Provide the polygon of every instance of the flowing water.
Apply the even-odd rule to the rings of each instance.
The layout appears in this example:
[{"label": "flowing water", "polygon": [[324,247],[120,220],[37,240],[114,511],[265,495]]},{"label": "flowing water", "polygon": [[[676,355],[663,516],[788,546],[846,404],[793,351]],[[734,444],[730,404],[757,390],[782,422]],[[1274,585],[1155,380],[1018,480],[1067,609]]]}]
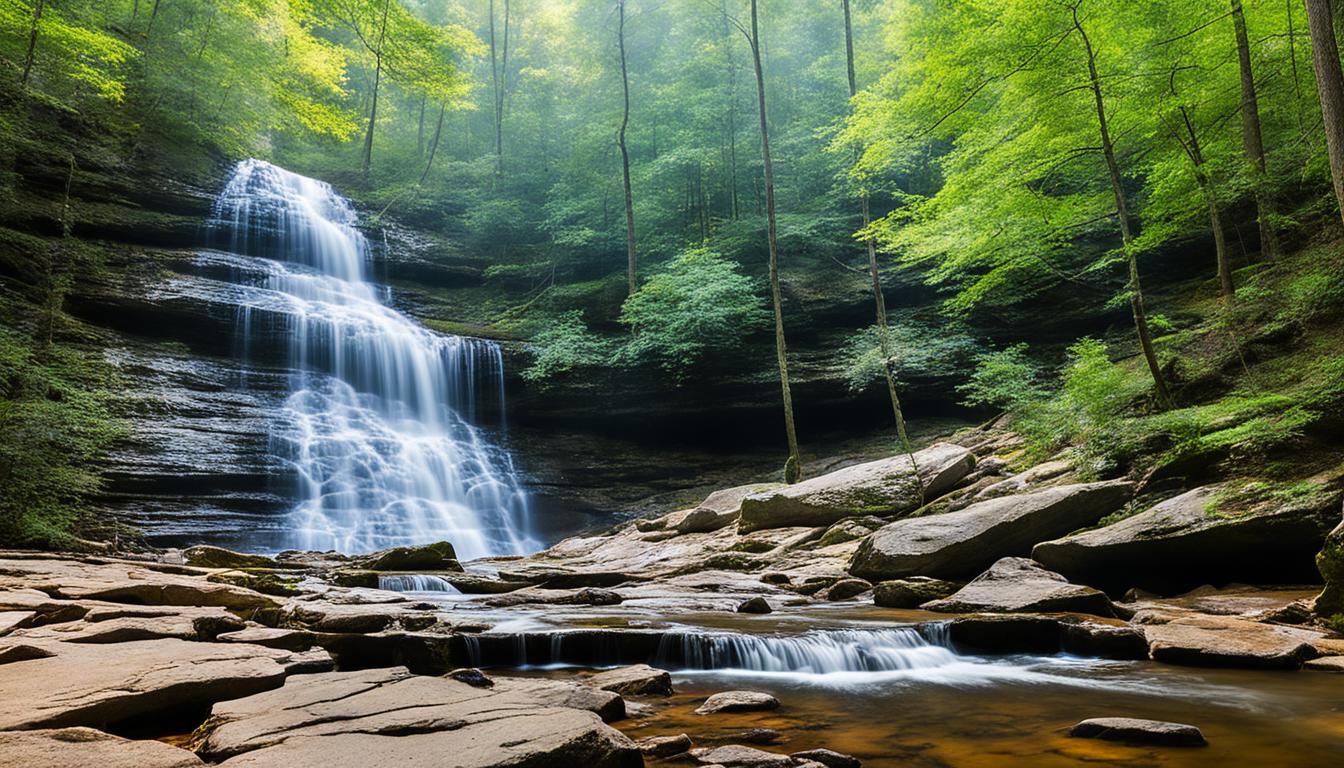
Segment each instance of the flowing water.
[{"label": "flowing water", "polygon": [[369,280],[370,247],[357,228],[354,207],[328,185],[257,160],[240,161],[216,203],[210,228],[212,242],[229,253],[201,256],[230,264],[237,279],[238,330],[244,355],[256,334],[279,334],[285,339],[290,373],[289,395],[272,420],[272,448],[292,464],[299,481],[298,501],[289,516],[284,547],[361,552],[395,546],[449,539],[463,558],[524,552],[537,548],[531,537],[527,497],[515,474],[509,454],[472,424],[477,408],[490,401],[503,410],[503,360],[498,344],[434,333],[389,306],[387,291]]}]

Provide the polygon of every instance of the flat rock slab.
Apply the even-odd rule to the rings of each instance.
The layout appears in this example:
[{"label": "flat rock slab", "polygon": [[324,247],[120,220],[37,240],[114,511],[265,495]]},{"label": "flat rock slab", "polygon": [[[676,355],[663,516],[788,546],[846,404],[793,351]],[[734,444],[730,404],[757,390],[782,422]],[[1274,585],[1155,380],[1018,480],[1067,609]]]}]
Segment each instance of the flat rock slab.
[{"label": "flat rock slab", "polygon": [[1344,673],[1344,656],[1327,656],[1308,661],[1303,664],[1304,668],[1309,670],[1340,673]]},{"label": "flat rock slab", "polygon": [[1060,486],[1024,495],[1004,497],[976,503],[961,511],[895,521],[879,529],[858,548],[848,568],[853,575],[875,582],[918,575],[942,578],[955,578],[978,574],[1002,557],[1027,555],[1035,544],[1092,524],[1121,507],[1132,494],[1133,484],[1123,481],[1106,482]]},{"label": "flat rock slab", "polygon": [[707,714],[723,712],[737,712],[770,710],[778,708],[780,704],[779,700],[771,694],[755,691],[728,691],[711,695],[700,707],[694,711],[698,714]]},{"label": "flat rock slab", "polygon": [[145,606],[178,606],[223,607],[238,611],[258,611],[274,608],[278,603],[271,598],[249,589],[206,581],[206,572],[196,575],[168,572],[137,563],[118,561],[92,561],[53,558],[49,559],[0,559],[0,588],[37,590],[57,600],[89,600]]},{"label": "flat rock slab", "polygon": [[[915,453],[915,464],[918,468],[918,481],[909,456],[901,455],[848,467],[775,490],[748,496],[742,500],[738,531],[745,533],[761,529],[794,526],[828,526],[846,517],[871,514],[888,516],[913,511],[924,501],[938,497],[954,486],[974,468],[975,457],[968,449],[948,443],[938,443]],[[921,481],[924,488],[923,498],[920,493]]]},{"label": "flat rock slab", "polygon": [[1293,502],[1272,502],[1224,514],[1216,508],[1220,487],[1212,486],[1189,491],[1108,526],[1039,543],[1032,549],[1032,558],[1071,578],[1118,590],[1136,586],[1166,592],[1211,582],[1309,582],[1316,577],[1314,558],[1332,525],[1339,520],[1340,498],[1323,493]]},{"label": "flat rock slab", "polygon": [[818,748],[794,753],[790,756],[796,760],[809,761],[823,765],[827,768],[861,768],[861,761],[852,756],[822,748]]},{"label": "flat rock slab", "polygon": [[1114,717],[1083,720],[1071,728],[1069,736],[1148,745],[1185,747],[1204,746],[1207,742],[1199,728],[1192,725],[1144,719]]},{"label": "flat rock slab", "polygon": [[254,694],[283,685],[290,664],[304,661],[291,652],[243,644],[208,643],[166,639],[104,645],[45,641],[34,645],[53,655],[0,665],[0,730],[44,728],[87,725],[91,726]]},{"label": "flat rock slab", "polygon": [[128,740],[89,728],[73,728],[18,731],[0,731],[0,762],[6,765],[30,768],[150,768],[197,768],[205,764],[193,753],[161,742],[149,740]]},{"label": "flat rock slab", "polygon": [[1299,628],[1268,624],[1225,616],[1193,615],[1176,618],[1166,623],[1144,625],[1143,630],[1149,644],[1150,654],[1155,661],[1183,665],[1283,669],[1295,669],[1317,653],[1312,643],[1324,637],[1324,633]]},{"label": "flat rock slab", "polygon": [[1074,612],[1113,617],[1115,612],[1110,600],[1104,593],[1090,587],[1071,584],[1061,575],[1048,570],[1029,559],[1010,557],[999,560],[985,572],[949,597],[924,603],[921,607],[932,611],[956,613],[1021,613]]},{"label": "flat rock slab", "polygon": [[548,703],[538,693],[555,686],[548,681],[497,678],[495,687],[479,688],[449,678],[413,676],[403,668],[342,672],[292,678],[284,687],[251,697],[216,705],[196,751],[231,768],[242,766],[358,765],[366,768],[451,765],[466,768],[581,765],[587,768],[632,768],[643,765],[640,751],[632,741],[603,723],[594,712]]}]

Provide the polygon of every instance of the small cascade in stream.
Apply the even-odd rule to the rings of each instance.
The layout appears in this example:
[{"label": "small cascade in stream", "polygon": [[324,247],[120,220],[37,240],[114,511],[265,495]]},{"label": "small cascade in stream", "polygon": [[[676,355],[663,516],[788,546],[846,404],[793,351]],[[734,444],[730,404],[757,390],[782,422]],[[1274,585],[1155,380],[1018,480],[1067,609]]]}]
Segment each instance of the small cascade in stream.
[{"label": "small cascade in stream", "polygon": [[467,658],[473,666],[601,665],[643,663],[676,670],[713,670],[821,675],[857,672],[893,672],[940,669],[969,662],[954,653],[940,624],[923,627],[870,630],[818,630],[791,636],[712,632],[677,631],[669,632],[581,630],[550,633],[486,634],[463,637]]},{"label": "small cascade in stream", "polygon": [[461,592],[448,581],[442,577],[430,575],[379,575],[378,580],[378,589],[397,592],[430,592],[450,594],[461,594]]},{"label": "small cascade in stream", "polygon": [[490,403],[503,410],[503,358],[497,343],[433,333],[386,304],[385,290],[368,280],[369,244],[357,229],[354,207],[326,184],[254,159],[240,162],[216,203],[211,229],[213,243],[237,256],[234,272],[240,281],[238,326],[245,351],[252,334],[265,330],[287,339],[291,392],[272,426],[273,448],[291,462],[299,479],[298,502],[288,521],[288,547],[358,553],[394,546],[450,540],[462,558],[524,553],[537,547],[530,537],[528,502],[507,452],[492,443],[472,424],[478,407]]}]

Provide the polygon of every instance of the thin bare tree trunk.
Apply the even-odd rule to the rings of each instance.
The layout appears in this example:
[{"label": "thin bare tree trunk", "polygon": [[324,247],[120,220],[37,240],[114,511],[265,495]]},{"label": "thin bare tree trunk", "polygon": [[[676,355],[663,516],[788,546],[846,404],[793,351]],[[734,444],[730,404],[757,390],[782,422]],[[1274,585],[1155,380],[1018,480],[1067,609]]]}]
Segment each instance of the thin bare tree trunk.
[{"label": "thin bare tree trunk", "polygon": [[633,295],[637,288],[636,259],[636,241],[629,156],[626,141],[626,135],[630,114],[630,98],[624,33],[625,25],[625,0],[618,0],[619,23],[618,28],[618,43],[623,91],[623,116],[618,135],[618,140],[622,161],[625,215],[626,223],[628,295]]},{"label": "thin bare tree trunk", "polygon": [[1331,0],[1305,0],[1318,93],[1322,113],[1327,149],[1337,203],[1344,218],[1344,74],[1341,69],[1338,46],[1332,22],[1333,17]]},{"label": "thin bare tree trunk", "polygon": [[726,0],[721,3],[721,14],[723,21],[724,42],[729,84],[729,107],[727,116],[729,185],[731,218],[735,220],[740,216],[736,144],[737,122],[737,65],[732,53],[732,42],[727,25]]},{"label": "thin bare tree trunk", "polygon": [[1158,403],[1163,408],[1169,407],[1172,401],[1167,384],[1161,372],[1148,326],[1136,253],[1132,245],[1133,237],[1123,184],[1109,130],[1104,101],[1093,48],[1079,19],[1076,4],[1072,9],[1073,22],[1085,45],[1090,83],[1094,97],[1103,152],[1115,200],[1123,243],[1128,263],[1128,283],[1132,315],[1141,349],[1155,384]]},{"label": "thin bare tree trunk", "polygon": [[778,262],[775,197],[769,139],[766,98],[761,59],[757,0],[751,0],[751,30],[749,38],[756,80],[766,204],[769,269],[775,328],[775,338],[789,456],[785,466],[785,482],[796,483],[802,476],[802,465],[795,428],[793,406],[789,379]]},{"label": "thin bare tree trunk", "polygon": [[497,56],[494,0],[489,1],[489,30],[492,70],[492,79],[494,94],[494,114],[495,156],[496,160],[495,171],[496,176],[503,176],[503,140],[502,127],[505,98],[505,90],[507,86],[510,18],[510,0],[504,0],[504,16],[502,49]]},{"label": "thin bare tree trunk", "polygon": [[1262,255],[1266,259],[1278,258],[1281,249],[1273,219],[1273,201],[1269,191],[1257,96],[1252,67],[1248,37],[1241,0],[1231,0],[1231,9],[1237,43],[1240,73],[1242,133],[1244,152],[1252,170]]},{"label": "thin bare tree trunk", "polygon": [[424,170],[419,180],[420,185],[424,183],[432,167],[441,135],[446,108],[446,104],[441,104],[440,110],[434,134],[431,142],[429,154]]},{"label": "thin bare tree trunk", "polygon": [[1181,141],[1194,168],[1195,177],[1205,197],[1215,244],[1217,271],[1220,283],[1220,288],[1224,301],[1230,306],[1235,300],[1235,289],[1221,216],[1213,183],[1203,167],[1205,162],[1196,132],[1186,109],[1183,105],[1180,110],[1188,141]]},{"label": "thin bare tree trunk", "polygon": [[[875,241],[870,237],[865,237],[864,242],[867,252],[879,337],[879,351],[882,357],[884,374],[901,449],[909,456],[922,499],[924,491],[918,468],[908,434],[905,420],[896,385],[896,379],[892,364],[892,351],[885,300],[882,289]],[[851,101],[857,95],[857,89],[850,4],[849,0],[842,0],[843,11],[848,85]],[[870,195],[865,188],[860,194],[862,224],[865,230],[870,226]],[[854,148],[855,162],[859,159],[860,148],[857,144]]]},{"label": "thin bare tree trunk", "polygon": [[375,59],[375,68],[370,115],[364,143],[363,157],[361,171],[366,177],[370,171],[375,127],[376,123],[383,54],[383,48],[391,0],[384,0],[381,22],[377,45],[374,51]]},{"label": "thin bare tree trunk", "polygon": [[35,51],[39,33],[39,27],[45,6],[45,0],[37,0],[30,28],[29,38],[20,82],[21,86],[26,87],[35,61]]}]

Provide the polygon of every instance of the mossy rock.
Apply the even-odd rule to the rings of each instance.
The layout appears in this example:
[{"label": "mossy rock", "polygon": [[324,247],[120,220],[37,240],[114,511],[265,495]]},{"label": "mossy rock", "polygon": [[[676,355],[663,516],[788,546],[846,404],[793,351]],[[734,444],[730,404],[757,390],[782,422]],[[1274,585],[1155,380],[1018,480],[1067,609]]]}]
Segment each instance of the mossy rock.
[{"label": "mossy rock", "polygon": [[186,549],[182,554],[187,565],[206,568],[244,569],[251,568],[278,568],[278,563],[270,557],[260,555],[240,553],[214,546],[202,545]]},{"label": "mossy rock", "polygon": [[290,597],[299,594],[298,586],[300,577],[263,570],[230,570],[210,574],[206,580],[210,582],[237,586],[253,590],[265,594],[282,597]]},{"label": "mossy rock", "polygon": [[366,570],[337,570],[324,577],[331,583],[339,586],[348,587],[379,588],[379,577],[377,572]]},{"label": "mossy rock", "polygon": [[1327,536],[1323,548],[1316,558],[1316,564],[1324,580],[1325,588],[1315,601],[1315,610],[1318,615],[1327,620],[1337,631],[1344,627],[1344,523],[1341,523]]},{"label": "mossy rock", "polygon": [[409,547],[396,547],[371,554],[360,560],[360,566],[373,571],[463,571],[456,558],[455,551],[451,543],[443,541],[421,546]]}]

